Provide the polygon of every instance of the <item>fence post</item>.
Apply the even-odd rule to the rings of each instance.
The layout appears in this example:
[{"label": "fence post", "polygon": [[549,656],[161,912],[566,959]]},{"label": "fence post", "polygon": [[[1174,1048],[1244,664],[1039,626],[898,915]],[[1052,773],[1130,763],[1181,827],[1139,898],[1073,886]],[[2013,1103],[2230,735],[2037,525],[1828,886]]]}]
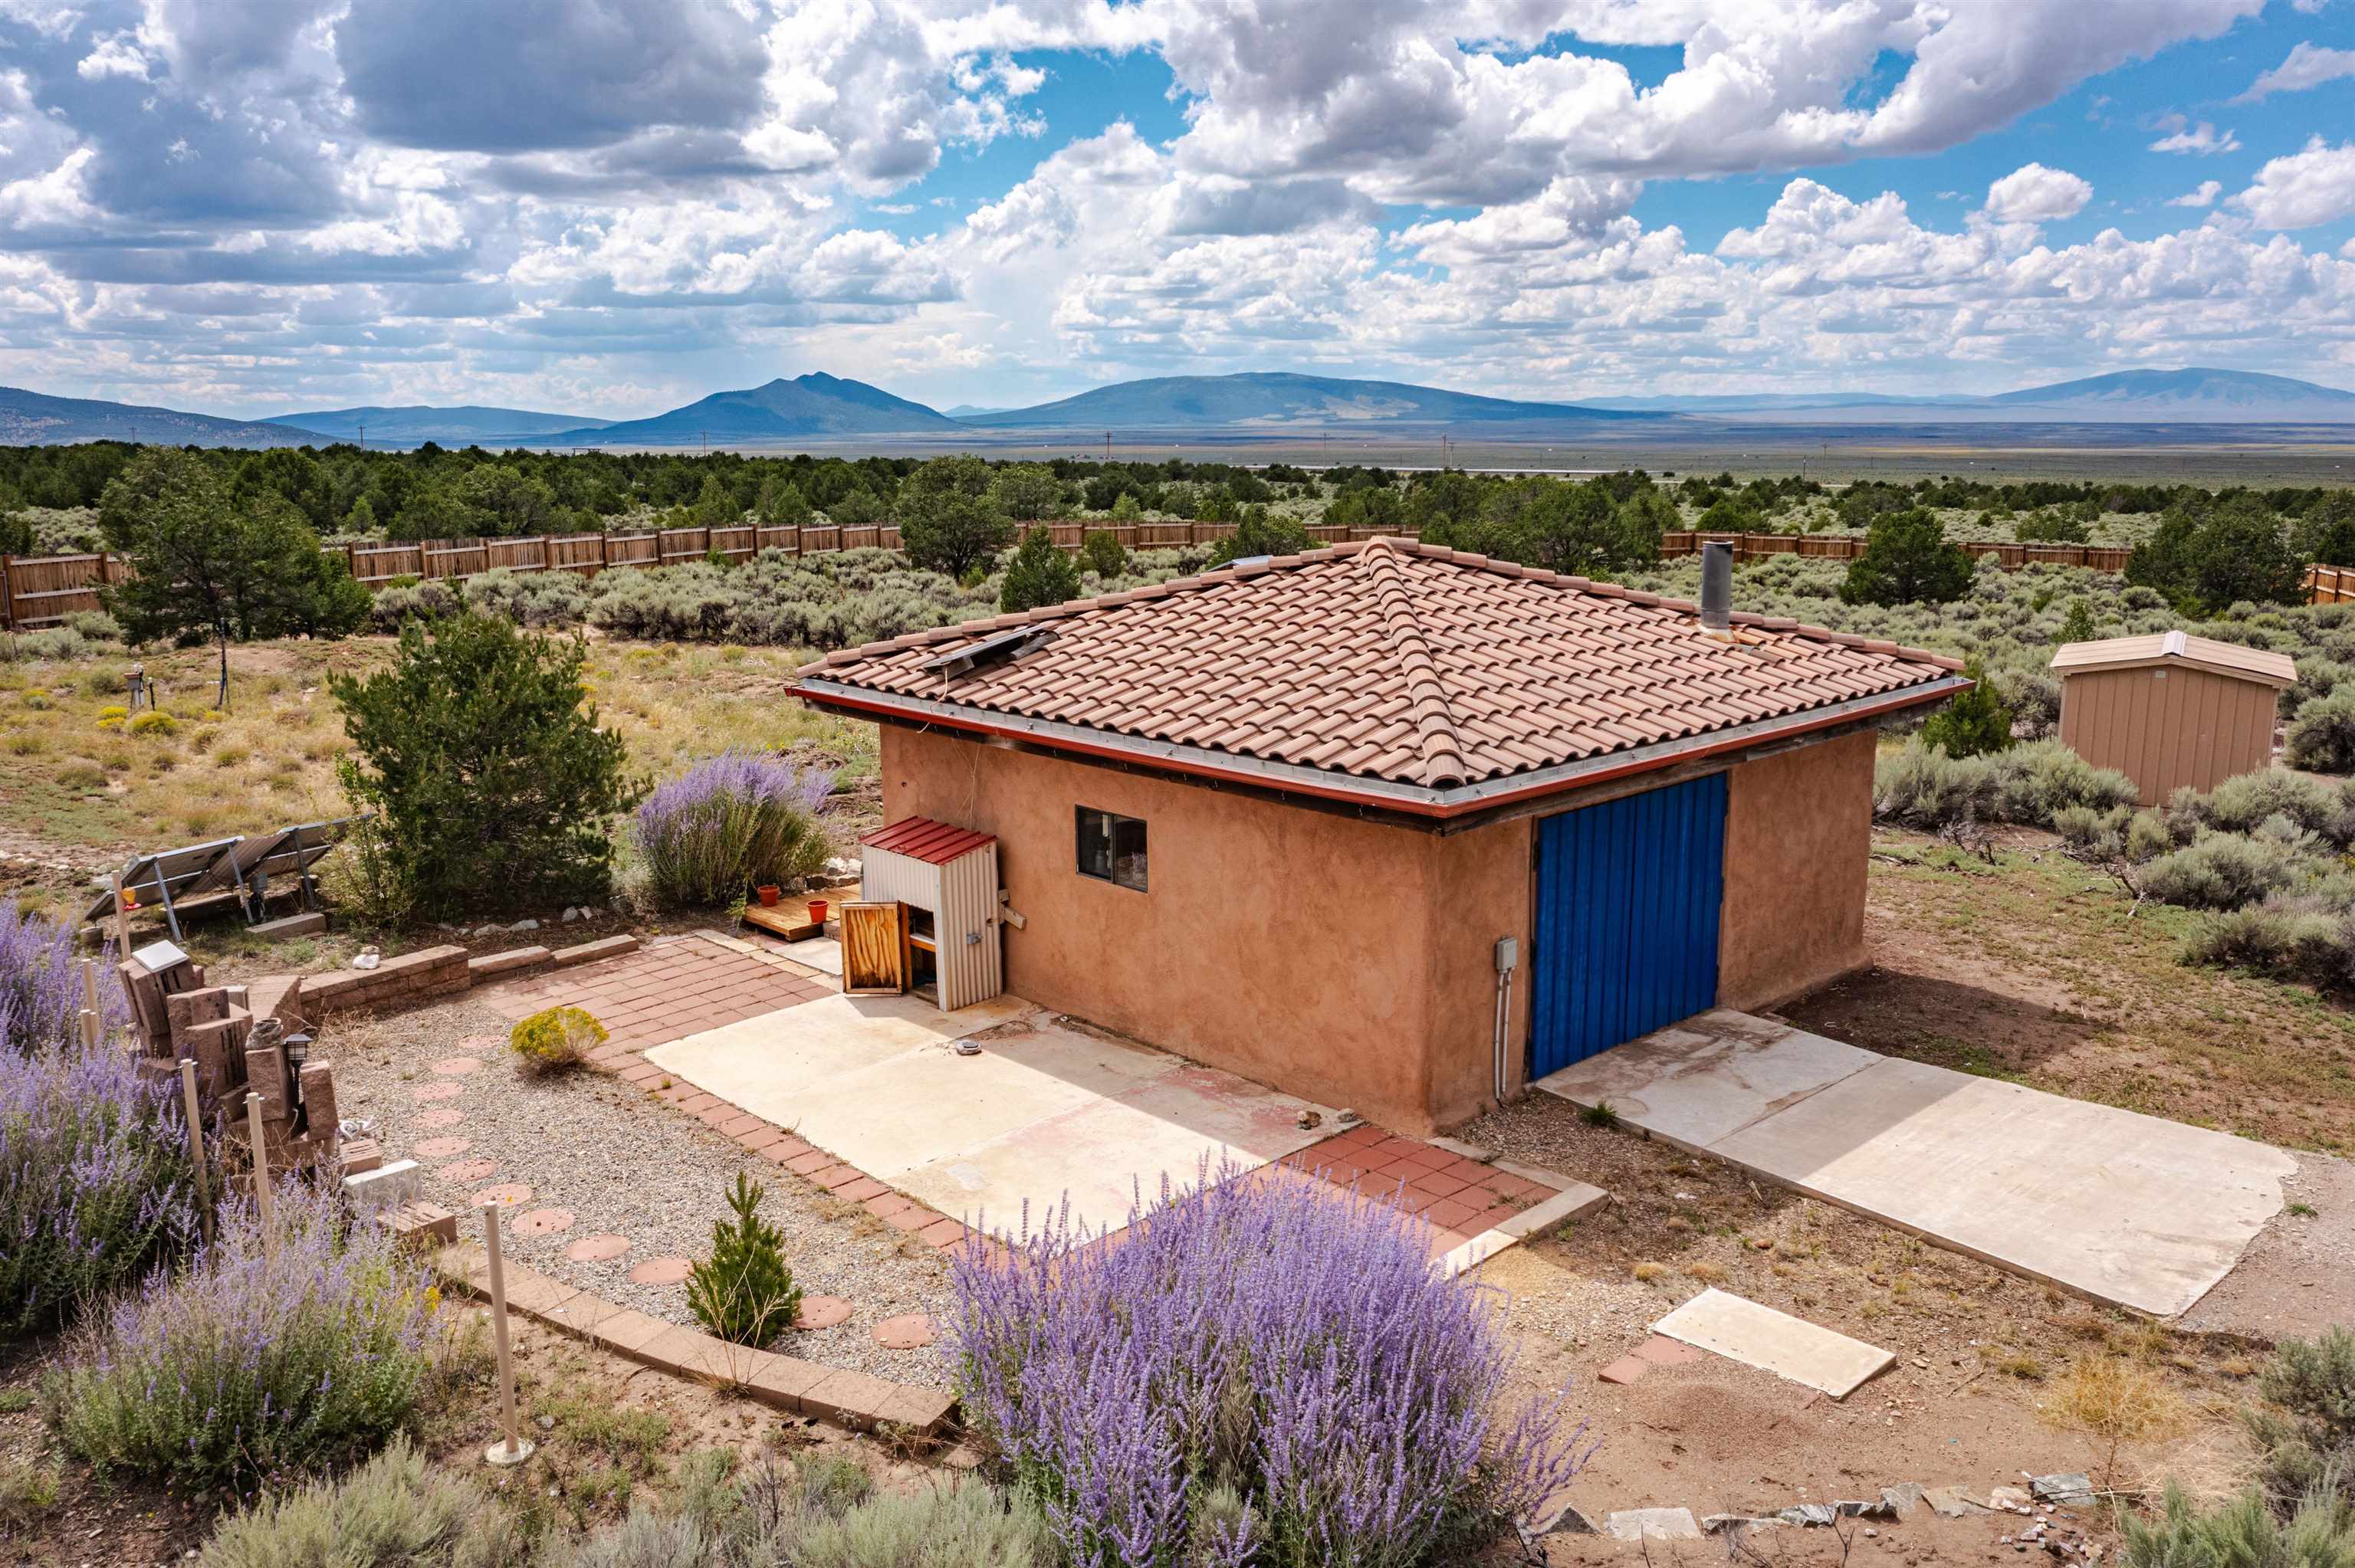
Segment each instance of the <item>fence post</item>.
[{"label": "fence post", "polygon": [[262,1113],[262,1097],[258,1092],[249,1091],[246,1100],[248,1125],[253,1168],[252,1173],[258,1216],[261,1227],[266,1257],[274,1260],[278,1251],[278,1239],[274,1225],[274,1196],[271,1188],[266,1129]]},{"label": "fence post", "polygon": [[195,1188],[203,1232],[208,1242],[211,1240],[214,1213],[203,1134],[200,1104],[197,1083],[197,1064],[193,1058],[183,1057],[177,1065],[187,1126],[187,1135]]},{"label": "fence post", "polygon": [[15,624],[13,556],[0,553],[0,626],[13,630]]}]

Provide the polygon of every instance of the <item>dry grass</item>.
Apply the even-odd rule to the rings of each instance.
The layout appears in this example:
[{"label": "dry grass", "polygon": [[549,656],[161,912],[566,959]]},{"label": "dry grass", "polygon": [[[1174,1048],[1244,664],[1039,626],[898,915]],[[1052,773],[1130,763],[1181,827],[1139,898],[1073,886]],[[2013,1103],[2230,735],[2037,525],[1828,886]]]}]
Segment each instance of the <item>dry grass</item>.
[{"label": "dry grass", "polygon": [[2100,1469],[2095,1480],[2105,1488],[2117,1485],[2116,1463],[2122,1445],[2174,1437],[2189,1427],[2191,1415],[2180,1393],[2146,1363],[2126,1355],[2108,1354],[2082,1357],[2051,1383],[2050,1395],[2042,1406],[2044,1418],[2058,1429],[2085,1434],[2100,1446]]},{"label": "dry grass", "polygon": [[[0,664],[0,831],[102,860],[133,843],[197,840],[342,814],[346,809],[334,768],[346,745],[339,713],[325,683],[329,672],[363,673],[387,659],[390,640],[368,637],[334,644],[291,641],[242,647],[233,654],[230,709],[211,709],[208,655],[200,651],[147,652],[138,661],[163,688],[163,709],[175,722],[133,734],[119,712],[131,657]],[[813,750],[858,776],[875,769],[874,731],[809,712],[783,694],[805,654],[790,650],[597,642],[586,677],[603,722],[625,736],[634,768],[658,778],[728,747]]]}]

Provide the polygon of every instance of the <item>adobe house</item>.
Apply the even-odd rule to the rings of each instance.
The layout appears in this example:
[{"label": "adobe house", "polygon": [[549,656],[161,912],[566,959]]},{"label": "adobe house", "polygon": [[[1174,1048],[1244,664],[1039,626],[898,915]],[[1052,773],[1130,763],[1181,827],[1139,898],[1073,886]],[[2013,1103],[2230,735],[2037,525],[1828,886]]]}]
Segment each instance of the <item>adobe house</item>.
[{"label": "adobe house", "polygon": [[[1861,964],[1875,721],[1964,689],[1956,661],[1779,619],[1699,610],[1691,604],[1412,542],[1381,539],[1236,565],[1153,587],[913,634],[832,654],[801,670],[796,694],[817,708],[879,723],[885,822],[918,817],[996,837],[1005,987],[1033,1001],[1411,1133],[1459,1123],[1529,1079],[1711,1006],[1767,1007]],[[1721,605],[1731,565],[1720,557],[1707,574]]]}]

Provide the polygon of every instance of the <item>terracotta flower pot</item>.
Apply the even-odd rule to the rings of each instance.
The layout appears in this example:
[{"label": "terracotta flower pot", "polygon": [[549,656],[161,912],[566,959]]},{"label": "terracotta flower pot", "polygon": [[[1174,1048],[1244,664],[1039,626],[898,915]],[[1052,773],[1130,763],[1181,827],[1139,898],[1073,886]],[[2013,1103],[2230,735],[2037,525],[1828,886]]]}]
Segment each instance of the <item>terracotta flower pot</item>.
[{"label": "terracotta flower pot", "polygon": [[782,891],[778,885],[762,885],[756,889],[760,904],[764,906],[773,906],[778,903]]},{"label": "terracotta flower pot", "polygon": [[814,924],[823,926],[827,918],[828,902],[825,900],[810,900],[808,906],[809,919]]}]

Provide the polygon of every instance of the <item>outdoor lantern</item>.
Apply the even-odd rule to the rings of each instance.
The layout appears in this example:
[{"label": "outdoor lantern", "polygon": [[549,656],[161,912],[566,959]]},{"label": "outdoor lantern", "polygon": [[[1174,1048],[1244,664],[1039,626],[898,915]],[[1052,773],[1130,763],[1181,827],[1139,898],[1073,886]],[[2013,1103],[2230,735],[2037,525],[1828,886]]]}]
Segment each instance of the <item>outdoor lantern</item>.
[{"label": "outdoor lantern", "polygon": [[298,1075],[307,1057],[307,1053],[312,1042],[312,1036],[304,1033],[296,1033],[284,1036],[282,1043],[290,1075]]}]

